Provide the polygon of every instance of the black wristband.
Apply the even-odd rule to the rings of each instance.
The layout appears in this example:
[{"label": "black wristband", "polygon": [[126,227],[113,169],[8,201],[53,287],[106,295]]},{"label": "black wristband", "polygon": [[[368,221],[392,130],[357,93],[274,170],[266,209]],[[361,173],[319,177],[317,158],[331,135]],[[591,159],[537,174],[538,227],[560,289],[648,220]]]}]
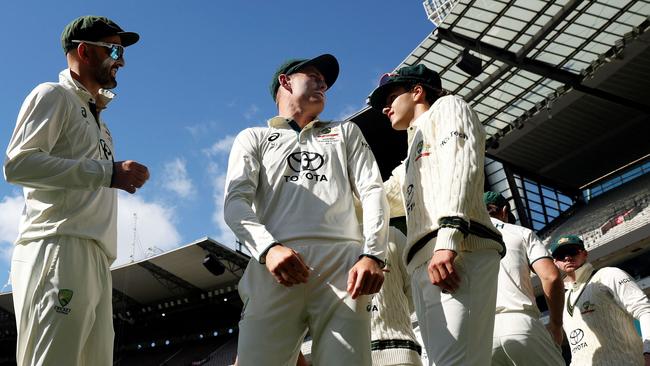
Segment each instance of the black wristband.
[{"label": "black wristband", "polygon": [[385,261],[384,261],[377,257],[373,255],[369,254],[362,254],[359,256],[359,260],[360,259],[364,257],[367,257],[376,261],[379,265],[379,267],[383,269],[386,265]]},{"label": "black wristband", "polygon": [[264,264],[266,263],[266,256],[269,250],[273,247],[278,245],[282,245],[281,243],[277,242],[276,242],[272,244],[260,255],[259,262],[259,263]]}]

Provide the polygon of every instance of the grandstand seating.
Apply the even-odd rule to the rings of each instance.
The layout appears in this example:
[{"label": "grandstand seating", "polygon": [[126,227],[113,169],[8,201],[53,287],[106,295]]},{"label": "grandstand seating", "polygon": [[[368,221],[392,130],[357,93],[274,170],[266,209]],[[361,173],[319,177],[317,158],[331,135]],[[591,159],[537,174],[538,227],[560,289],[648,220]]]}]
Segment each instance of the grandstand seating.
[{"label": "grandstand seating", "polygon": [[212,366],[228,366],[233,365],[237,354],[237,336],[233,337],[227,342],[220,347],[215,350],[201,363],[194,363],[191,365]]},{"label": "grandstand seating", "polygon": [[[587,248],[591,249],[598,247],[641,227],[650,224],[650,175],[645,175],[596,197],[583,207],[576,210],[576,212],[563,223],[542,237],[545,243],[550,243],[554,239],[565,234],[577,234],[581,236]],[[634,208],[634,214],[624,218],[620,224],[603,233],[602,227],[608,222],[624,215]]]}]

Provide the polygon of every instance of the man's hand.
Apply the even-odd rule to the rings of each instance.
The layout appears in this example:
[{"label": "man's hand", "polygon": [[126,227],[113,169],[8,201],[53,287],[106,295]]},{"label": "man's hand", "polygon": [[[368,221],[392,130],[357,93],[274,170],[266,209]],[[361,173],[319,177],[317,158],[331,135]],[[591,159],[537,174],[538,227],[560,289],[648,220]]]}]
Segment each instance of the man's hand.
[{"label": "man's hand", "polygon": [[429,278],[432,284],[440,287],[443,292],[451,293],[458,289],[460,282],[460,278],[457,273],[454,266],[454,261],[457,255],[455,251],[443,249],[435,251],[428,266],[428,272]]},{"label": "man's hand", "polygon": [[269,271],[279,283],[285,286],[290,287],[294,285],[307,282],[309,274],[309,268],[304,262],[299,253],[290,248],[284,246],[280,244],[272,247],[267,251],[265,265]]},{"label": "man's hand", "polygon": [[136,192],[137,189],[142,187],[149,178],[149,173],[147,167],[132,160],[125,161],[121,161],[113,163],[113,174],[111,188],[121,189],[132,194]]},{"label": "man's hand", "polygon": [[556,344],[559,346],[563,345],[562,344],[563,338],[563,332],[562,325],[552,324],[554,323],[550,322],[547,327],[547,328]]},{"label": "man's hand", "polygon": [[380,290],[384,280],[383,272],[379,264],[374,259],[367,257],[363,257],[349,270],[347,285],[347,292],[351,295],[352,299],[356,299],[361,295],[368,295],[376,293]]}]

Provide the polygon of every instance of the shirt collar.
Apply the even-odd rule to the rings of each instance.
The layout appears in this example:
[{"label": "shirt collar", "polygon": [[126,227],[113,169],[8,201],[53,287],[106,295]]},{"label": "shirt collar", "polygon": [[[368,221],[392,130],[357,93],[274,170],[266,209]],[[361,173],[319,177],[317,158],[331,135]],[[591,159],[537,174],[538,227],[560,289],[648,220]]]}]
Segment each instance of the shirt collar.
[{"label": "shirt collar", "polygon": [[429,116],[431,112],[431,108],[424,113],[419,116],[416,120],[412,122],[410,126],[407,128],[408,142],[410,144],[413,138],[421,125],[425,123],[429,120]]},{"label": "shirt collar", "polygon": [[83,85],[72,77],[70,69],[65,69],[59,73],[59,83],[66,88],[75,92],[80,98],[86,102],[95,103],[98,109],[104,109],[109,102],[115,97],[115,93],[106,89],[99,89],[98,96],[98,100],[94,100],[92,96]]},{"label": "shirt collar", "polygon": [[[269,127],[283,129],[293,129],[298,132],[301,131],[297,124],[293,119],[279,116],[277,116],[268,120],[267,123]],[[316,119],[307,124],[302,130],[306,130],[312,128],[317,124],[321,122],[320,120]]]},{"label": "shirt collar", "polygon": [[592,274],[594,270],[594,268],[592,264],[586,261],[582,266],[575,271],[575,275],[576,279],[575,283],[569,282],[565,283],[567,289],[576,288],[582,285],[588,281]]}]

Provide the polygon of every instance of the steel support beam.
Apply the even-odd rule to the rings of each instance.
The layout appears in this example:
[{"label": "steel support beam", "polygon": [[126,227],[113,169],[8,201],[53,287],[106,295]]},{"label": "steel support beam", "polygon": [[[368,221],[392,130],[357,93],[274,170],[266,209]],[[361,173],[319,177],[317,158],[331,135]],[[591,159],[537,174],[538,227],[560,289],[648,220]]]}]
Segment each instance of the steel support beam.
[{"label": "steel support beam", "polygon": [[626,107],[638,110],[650,115],[650,106],[601,90],[587,86],[582,84],[582,76],[557,68],[553,65],[545,62],[525,57],[520,57],[514,53],[495,46],[443,28],[438,28],[436,32],[439,37],[444,40],[496,59],[511,66],[560,82],[569,86],[578,91],[603,99],[613,102]]}]

